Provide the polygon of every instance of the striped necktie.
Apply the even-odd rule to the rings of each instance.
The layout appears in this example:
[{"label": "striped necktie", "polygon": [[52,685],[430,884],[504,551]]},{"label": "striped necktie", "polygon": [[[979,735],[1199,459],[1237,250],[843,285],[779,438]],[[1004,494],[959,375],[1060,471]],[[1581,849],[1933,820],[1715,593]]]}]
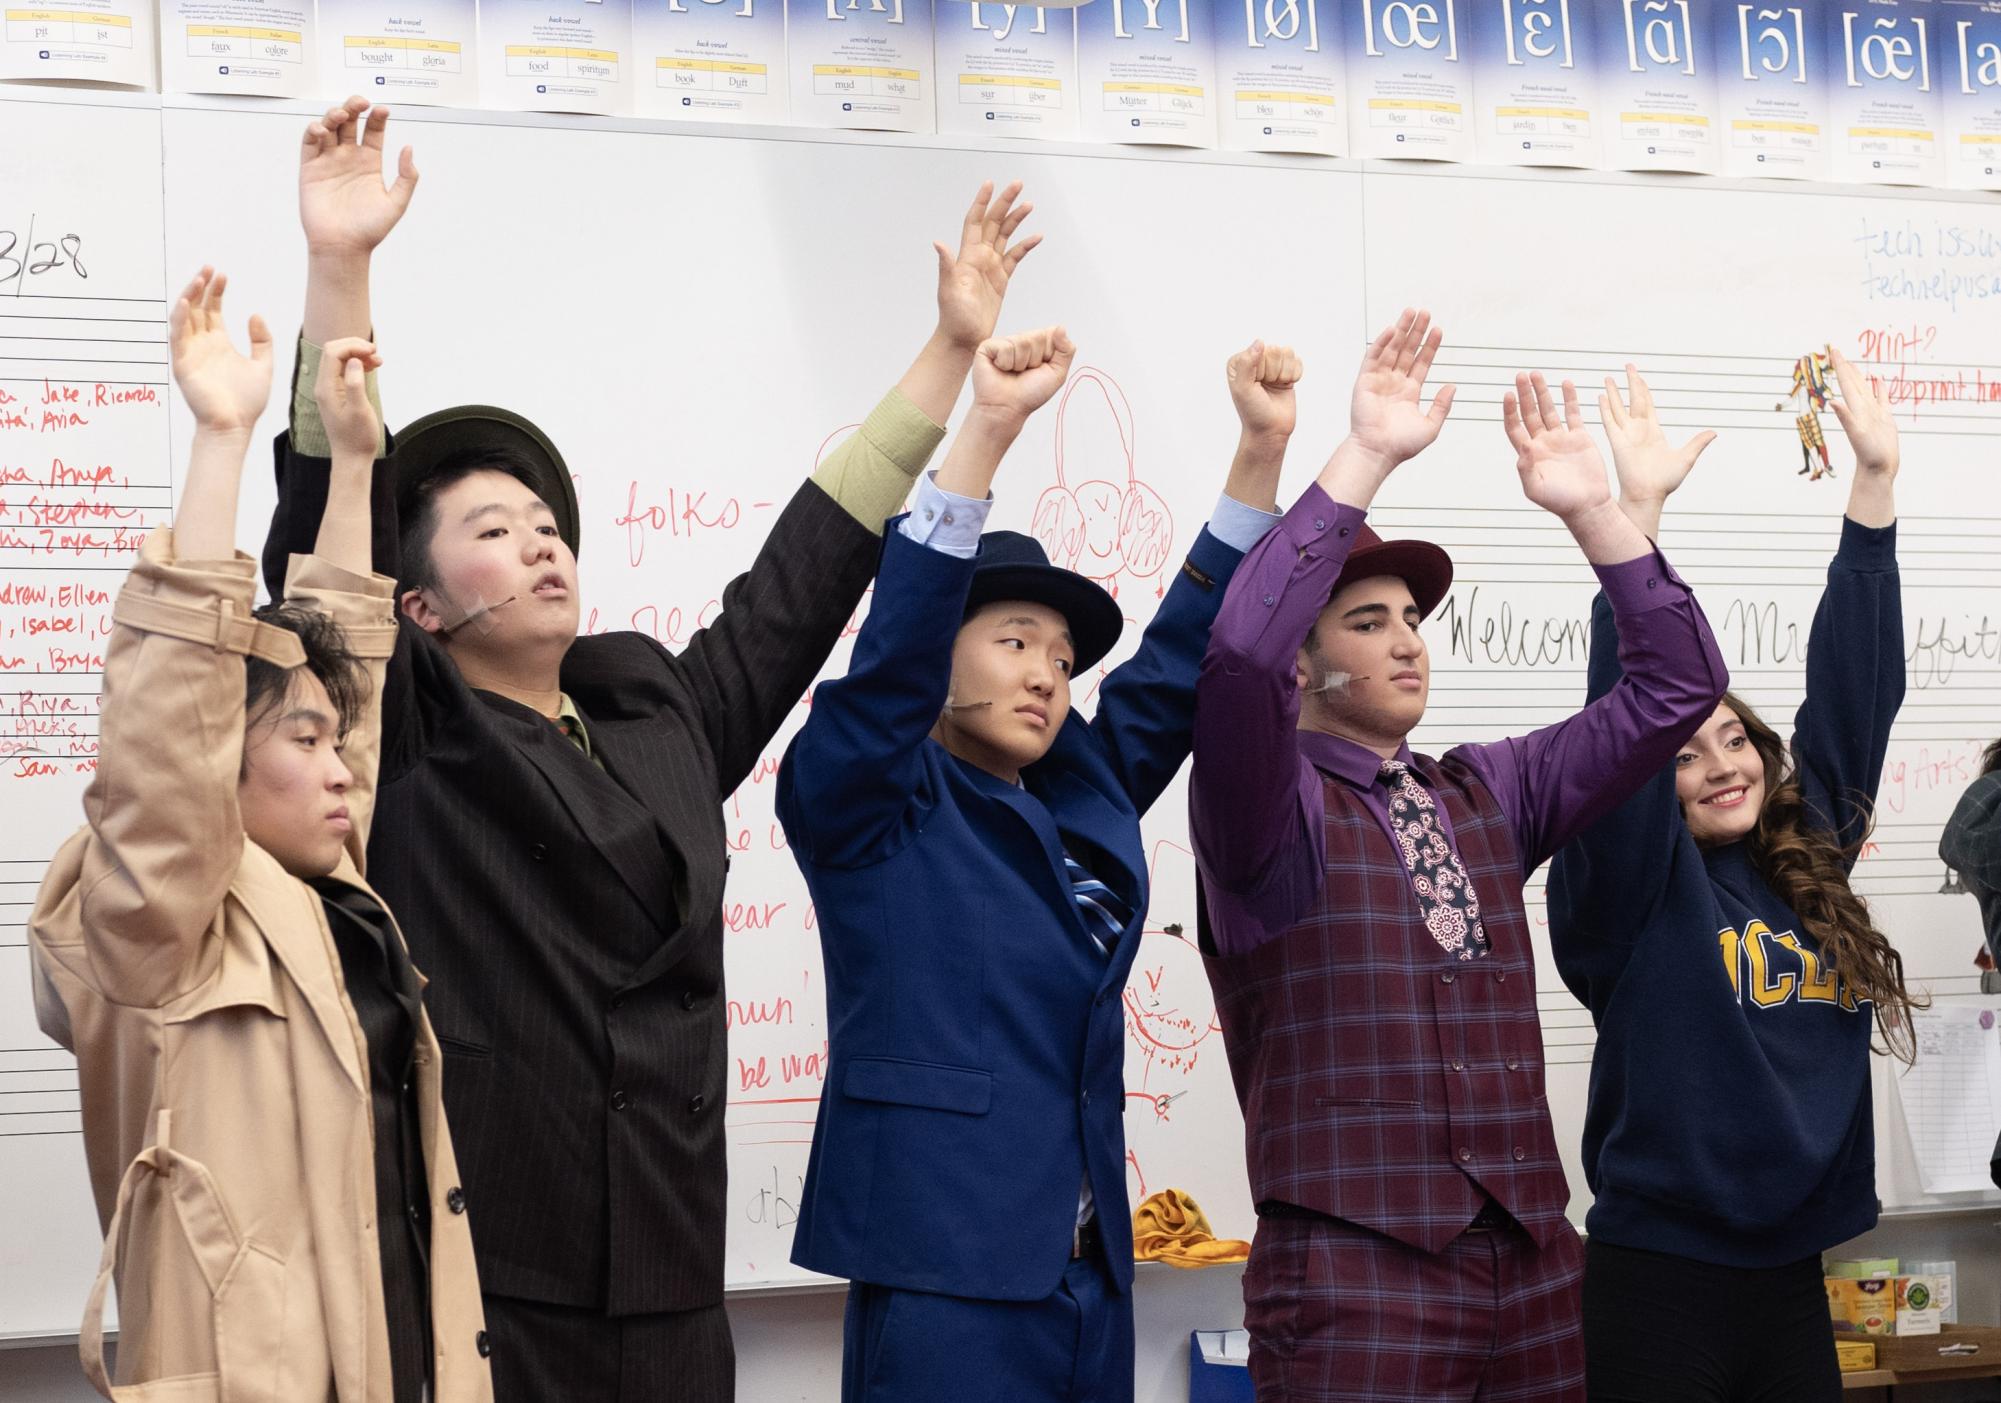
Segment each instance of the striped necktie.
[{"label": "striped necktie", "polygon": [[1109,955],[1131,917],[1129,907],[1102,882],[1096,879],[1065,850],[1063,855],[1075,899],[1087,932],[1102,953]]}]

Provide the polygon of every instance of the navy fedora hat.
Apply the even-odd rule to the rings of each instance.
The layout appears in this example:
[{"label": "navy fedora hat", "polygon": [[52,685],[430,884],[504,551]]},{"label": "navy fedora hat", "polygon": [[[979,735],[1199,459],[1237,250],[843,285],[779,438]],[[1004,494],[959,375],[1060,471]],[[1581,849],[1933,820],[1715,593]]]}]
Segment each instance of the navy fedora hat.
[{"label": "navy fedora hat", "polygon": [[1096,664],[1113,648],[1122,632],[1125,618],[1108,591],[1083,575],[1051,564],[1041,543],[1031,536],[1011,531],[996,531],[983,534],[966,605],[967,615],[986,605],[1005,600],[1021,600],[1044,605],[1065,616],[1076,653],[1074,672],[1080,672]]}]

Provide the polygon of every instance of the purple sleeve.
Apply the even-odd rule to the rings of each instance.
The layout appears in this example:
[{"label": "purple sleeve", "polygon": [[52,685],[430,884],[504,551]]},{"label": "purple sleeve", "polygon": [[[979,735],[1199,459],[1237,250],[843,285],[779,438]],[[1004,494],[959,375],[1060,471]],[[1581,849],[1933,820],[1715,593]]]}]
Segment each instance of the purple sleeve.
[{"label": "purple sleeve", "polygon": [[1314,484],[1245,558],[1231,581],[1213,627],[1197,685],[1191,796],[1191,835],[1215,917],[1219,947],[1232,952],[1255,942],[1257,929],[1283,928],[1301,870],[1317,868],[1308,811],[1318,803],[1320,790],[1304,782],[1296,735],[1300,699],[1294,680],[1294,661],[1348,556],[1364,512],[1335,502]]},{"label": "purple sleeve", "polygon": [[1713,708],[1728,684],[1727,670],[1707,622],[1686,585],[1657,551],[1631,561],[1596,570],[1617,622],[1623,675],[1613,689],[1568,719],[1524,736],[1460,748],[1455,754],[1480,773],[1514,825],[1526,876],[1589,824],[1604,815],[1667,763]]}]

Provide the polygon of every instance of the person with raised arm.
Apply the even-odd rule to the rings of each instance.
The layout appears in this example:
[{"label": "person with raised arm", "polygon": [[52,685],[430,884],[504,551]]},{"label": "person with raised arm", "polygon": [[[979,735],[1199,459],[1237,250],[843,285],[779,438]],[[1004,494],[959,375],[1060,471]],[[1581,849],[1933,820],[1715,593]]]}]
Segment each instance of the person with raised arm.
[{"label": "person with raised arm", "polygon": [[1568,1195],[1548,1113],[1524,882],[1551,853],[1658,769],[1724,690],[1724,664],[1689,591],[1615,503],[1568,381],[1559,404],[1541,375],[1519,375],[1503,411],[1524,495],[1560,521],[1596,571],[1624,626],[1626,676],[1615,691],[1569,719],[1521,737],[1420,756],[1405,741],[1426,711],[1430,661],[1420,626],[1449,590],[1453,564],[1435,544],[1378,539],[1364,515],[1390,473],[1434,442],[1451,408],[1452,385],[1423,400],[1441,336],[1425,313],[1408,310],[1369,347],[1353,394],[1349,434],[1276,531],[1242,562],[1218,614],[1198,685],[1190,819],[1203,898],[1200,934],[1246,1128],[1248,1169],[1259,1221],[1244,1287],[1252,1373],[1262,1402],[1556,1403],[1584,1396],[1578,1294],[1583,1253],[1563,1213]]},{"label": "person with raised arm", "polygon": [[1123,989],[1144,929],[1149,877],[1139,820],[1180,768],[1190,743],[1197,667],[1223,590],[1246,550],[1269,531],[1301,366],[1289,349],[1254,343],[1227,364],[1242,435],[1221,498],[1131,658],[1105,676],[1094,718],[1072,710],[1072,686],[1112,650],[1124,626],[1119,605],[1093,580],[1052,565],[1033,537],[983,530],[993,476],[1028,416],[1064,384],[1073,350],[1057,328],[988,342],[974,365],[974,402],[943,466],[885,538],[871,607],[846,676],[818,687],[812,714],[780,766],[778,812],[819,911],[828,995],[829,1063],[793,1245],[797,1264],[848,1278],[842,1403],[936,1403],[943,1399],[1131,1403],[1134,1387],[1131,1221],[1125,1167]]},{"label": "person with raised arm", "polygon": [[[1590,1398],[1608,1403],[1834,1403],[1842,1391],[1822,1280],[1821,1253],[1877,1223],[1870,1046],[1872,1025],[1903,1058],[1912,1056],[1912,1009],[1901,958],[1850,881],[1871,825],[1891,728],[1905,691],[1905,668],[1893,486],[1899,464],[1898,435],[1886,395],[1832,351],[1840,395],[1831,403],[1856,457],[1846,512],[1808,642],[1804,696],[1789,746],[1734,692],[1684,731],[1676,752],[1631,799],[1584,831],[1556,857],[1548,889],[1551,945],[1563,981],[1591,1011],[1596,1030],[1582,1160],[1592,1193],[1583,1304]],[[1620,484],[1620,506],[1638,529],[1657,539],[1662,509],[1713,434],[1673,450],[1665,440],[1646,380],[1628,366],[1628,398],[1609,379],[1600,402]],[[1587,696],[1595,701],[1623,684],[1626,625],[1601,595],[1594,608]]]},{"label": "person with raised arm", "polygon": [[[394,580],[369,571],[369,481],[380,425],[362,387],[375,347],[351,338],[327,344],[314,387],[330,453],[326,509],[310,552],[291,557],[281,602],[254,609],[255,562],[234,548],[242,462],[271,387],[271,337],[252,317],[249,357],[234,349],[223,325],[224,277],[203,269],[171,311],[172,373],[196,425],[175,523],[151,534],[116,602],[101,703],[99,765],[83,800],[87,822],[51,862],[29,922],[35,1001],[42,1030],[77,1055],[85,1151],[106,1244],[81,1334],[84,1372],[105,1397],[480,1403],[492,1398],[473,1250],[440,1093],[441,1053],[420,999],[421,982],[395,921],[364,875],[375,806],[382,676],[393,638]],[[119,1319],[115,1369],[106,1368],[102,1312],[114,1286]]]},{"label": "person with raised arm", "polygon": [[[881,532],[932,453],[1016,269],[1038,238],[1017,236],[1029,209],[1014,186],[981,189],[964,218],[958,250],[935,245],[938,322],[903,378],[791,496],[747,572],[721,590],[721,612],[677,654],[637,631],[579,637],[578,510],[569,472],[551,440],[521,414],[481,405],[437,410],[385,440],[374,478],[376,567],[399,576],[400,630],[386,685],[380,812],[371,871],[406,925],[450,1066],[446,1089],[472,1206],[497,1396],[505,1403],[659,1398],[718,1403],[734,1395],[734,1351],[723,1302],[726,1181],[724,1114],[728,1072],[722,895],[728,861],[722,807],[801,700],[862,598],[881,548]],[[310,261],[299,377],[309,378],[318,339],[367,333],[370,255],[407,207],[416,171],[406,151],[393,185],[383,181],[385,112],[356,97],[312,123],[301,146],[300,205]],[[265,568],[317,529],[327,478],[313,406],[295,396],[291,433],[278,439],[279,503]]]}]

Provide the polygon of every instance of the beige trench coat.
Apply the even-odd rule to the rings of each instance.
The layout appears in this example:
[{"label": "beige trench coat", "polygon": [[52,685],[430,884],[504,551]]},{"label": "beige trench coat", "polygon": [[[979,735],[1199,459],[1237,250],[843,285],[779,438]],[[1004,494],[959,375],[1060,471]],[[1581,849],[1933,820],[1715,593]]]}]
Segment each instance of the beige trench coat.
[{"label": "beige trench coat", "polygon": [[[63,846],[46,874],[29,927],[40,1026],[79,1057],[85,1151],[106,1242],[81,1341],[84,1369],[105,1397],[149,1403],[389,1403],[392,1377],[379,1255],[367,1055],[319,895],[244,837],[236,797],[244,728],[245,652],[292,664],[304,657],[295,636],[253,622],[254,562],[178,562],[170,529],[150,537],[117,603],[104,681],[99,768],[84,798],[88,824]],[[466,1206],[440,1102],[440,1051],[426,1016],[415,1047],[422,1143],[432,1204],[430,1254],[436,1403],[484,1403],[492,1394]],[[393,642],[392,582],[294,556],[286,594],[339,620],[371,673],[368,706],[347,737],[352,833],[335,876],[359,886],[373,803],[383,670]],[[120,1332],[115,1381],[105,1375],[100,1324],[106,1288],[116,1283]],[[400,1229],[398,1206],[386,1205],[379,1230]]]}]

